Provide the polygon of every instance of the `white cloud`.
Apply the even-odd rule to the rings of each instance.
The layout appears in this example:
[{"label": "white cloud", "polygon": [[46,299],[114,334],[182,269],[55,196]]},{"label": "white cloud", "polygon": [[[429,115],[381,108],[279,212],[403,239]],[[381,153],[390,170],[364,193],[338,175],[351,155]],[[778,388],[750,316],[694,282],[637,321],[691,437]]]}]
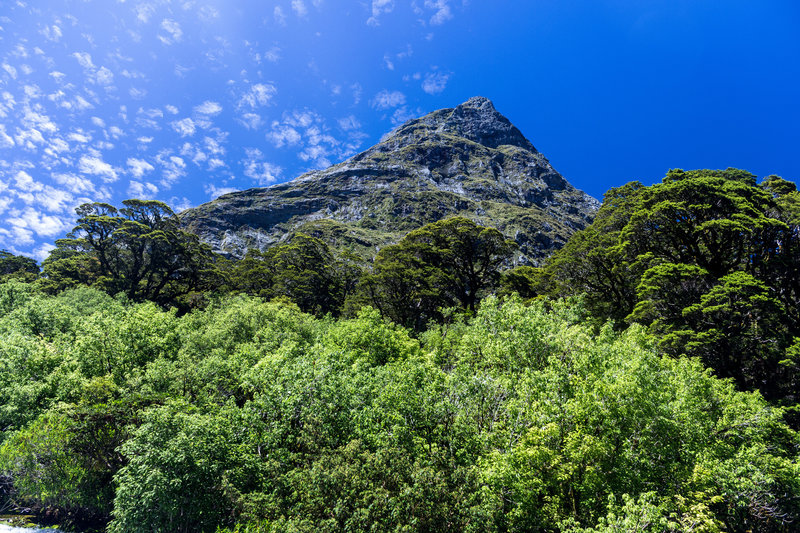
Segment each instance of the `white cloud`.
[{"label": "white cloud", "polygon": [[5,220],[12,226],[12,231],[15,236],[15,244],[22,245],[28,245],[33,243],[32,237],[33,233],[43,237],[53,237],[70,229],[71,222],[66,219],[56,216],[41,213],[31,207],[26,207],[19,215],[10,217]]},{"label": "white cloud", "polygon": [[404,94],[398,91],[394,91],[382,90],[374,97],[371,103],[373,107],[379,110],[383,110],[393,108],[405,104],[406,98]]},{"label": "white cloud", "polygon": [[242,164],[244,168],[244,175],[254,180],[261,185],[267,185],[277,182],[282,173],[282,168],[263,160],[264,156],[260,150],[253,148],[245,148],[246,159],[242,160]]},{"label": "white cloud", "polygon": [[41,132],[33,128],[24,130],[18,128],[17,133],[15,136],[15,140],[18,145],[28,150],[36,150],[38,144],[43,144],[45,141]]},{"label": "white cloud", "polygon": [[179,23],[176,21],[169,19],[163,19],[160,27],[170,35],[168,36],[159,35],[158,37],[162,43],[169,45],[181,40],[183,33]]},{"label": "white cloud", "polygon": [[143,3],[135,6],[134,9],[136,13],[138,21],[142,23],[147,23],[155,11],[155,7],[151,4]]},{"label": "white cloud", "polygon": [[273,12],[273,16],[275,21],[278,25],[285,26],[286,24],[286,16],[283,10],[280,6],[275,6]]},{"label": "white cloud", "polygon": [[91,142],[92,138],[90,134],[85,133],[81,130],[67,134],[67,139],[74,142],[83,143],[87,143]]},{"label": "white cloud", "polygon": [[105,128],[105,121],[102,119],[98,117],[91,117],[91,120],[94,125],[101,128]]},{"label": "white cloud", "polygon": [[50,26],[45,26],[40,32],[48,41],[52,41],[57,42],[62,36],[62,32],[59,26],[55,25]]},{"label": "white cloud", "polygon": [[35,192],[43,190],[43,185],[35,180],[26,171],[19,171],[15,176],[15,183],[18,193],[26,193]]},{"label": "white cloud", "polygon": [[271,131],[267,133],[266,138],[278,148],[285,146],[297,145],[301,139],[300,133],[289,125],[273,121]]},{"label": "white cloud", "polygon": [[447,0],[425,0],[425,8],[437,10],[430,19],[431,25],[440,25],[453,18],[451,10]]},{"label": "white cloud", "polygon": [[130,174],[137,178],[141,178],[147,173],[154,170],[154,166],[142,159],[132,158],[128,158],[127,164],[130,169]]},{"label": "white cloud", "polygon": [[80,110],[86,110],[94,107],[93,105],[81,96],[77,95],[73,101],[73,108]]},{"label": "white cloud", "polygon": [[56,248],[53,244],[49,243],[44,243],[39,247],[33,250],[32,256],[37,260],[41,262],[47,258],[50,252]]},{"label": "white cloud", "polygon": [[90,179],[71,173],[58,173],[52,175],[54,181],[67,189],[67,190],[76,195],[80,195],[84,194],[93,195],[96,193],[95,187],[93,183]]},{"label": "white cloud", "polygon": [[280,55],[281,49],[274,45],[272,48],[264,52],[264,59],[274,63],[280,59]]},{"label": "white cloud", "polygon": [[17,71],[16,68],[9,64],[5,63],[4,62],[1,66],[11,77],[12,79],[16,79],[17,75]]},{"label": "white cloud", "polygon": [[209,195],[210,198],[215,198],[232,192],[236,192],[240,190],[234,187],[217,187],[212,184],[206,184],[204,188],[205,192]]},{"label": "white cloud", "polygon": [[89,174],[98,176],[108,183],[116,181],[118,177],[116,170],[108,163],[97,157],[83,155],[79,162],[79,171],[84,174]]},{"label": "white cloud", "polygon": [[190,208],[194,205],[188,198],[184,197],[178,197],[174,196],[169,199],[168,203],[172,208],[175,213],[179,213],[185,210]]},{"label": "white cloud", "polygon": [[214,116],[218,114],[223,110],[222,106],[218,102],[210,101],[206,101],[201,104],[195,107],[194,111],[201,114]]},{"label": "white cloud", "polygon": [[313,111],[303,110],[284,114],[281,121],[273,121],[265,138],[277,148],[293,147],[301,160],[307,162],[314,168],[323,168],[331,165],[332,159],[342,159],[353,154],[355,150],[361,143],[366,135],[360,131],[360,125],[354,117],[346,117],[338,122],[339,127],[346,132],[348,142],[342,142],[329,133],[330,129],[321,115]]},{"label": "white cloud", "polygon": [[178,113],[179,111],[177,107],[172,105],[166,105],[165,108],[165,110],[169,113],[174,115]]},{"label": "white cloud", "polygon": [[277,92],[277,88],[272,84],[255,84],[245,93],[241,97],[239,101],[239,107],[248,106],[252,108],[268,105]]},{"label": "white cloud", "polygon": [[73,197],[69,192],[48,186],[44,186],[43,190],[34,195],[36,204],[41,207],[50,212],[61,212],[70,211],[73,206]]},{"label": "white cloud", "polygon": [[55,133],[58,129],[55,123],[46,115],[34,111],[30,108],[26,108],[24,115],[21,121],[24,126],[31,128],[35,128],[48,133]]},{"label": "white cloud", "polygon": [[134,99],[143,99],[147,94],[147,90],[143,89],[136,88],[132,88],[128,91],[130,96]]},{"label": "white cloud", "polygon": [[426,75],[421,88],[427,93],[433,95],[441,93],[446,87],[449,78],[449,74],[438,72],[431,72]]},{"label": "white cloud", "polygon": [[410,110],[405,106],[401,106],[395,110],[391,118],[392,124],[396,126],[404,123],[411,119],[416,118],[421,114],[421,110],[417,109],[416,112]]},{"label": "white cloud", "polygon": [[242,124],[249,129],[254,130],[258,129],[261,125],[263,123],[262,118],[260,115],[253,113],[245,113],[236,119]]},{"label": "white cloud", "polygon": [[85,52],[76,52],[71,55],[76,58],[81,66],[85,69],[93,69],[94,67],[90,54]]},{"label": "white cloud", "polygon": [[113,73],[109,69],[105,67],[101,67],[96,71],[94,79],[97,84],[104,86],[110,86],[113,82]]},{"label": "white cloud", "polygon": [[362,128],[360,123],[353,114],[338,120],[339,127],[343,130],[347,131],[356,130]]},{"label": "white cloud", "polygon": [[180,120],[171,122],[171,125],[176,132],[180,133],[182,137],[191,136],[195,134],[196,128],[196,124],[191,118],[185,118]]},{"label": "white cloud", "polygon": [[379,25],[379,21],[378,18],[383,14],[391,12],[394,8],[394,0],[372,0],[371,13],[371,17],[367,20],[367,24],[375,26]]},{"label": "white cloud", "polygon": [[292,10],[300,17],[305,17],[308,13],[308,11],[303,1],[304,0],[292,0],[291,3]]},{"label": "white cloud", "polygon": [[162,167],[162,178],[161,183],[162,187],[169,189],[175,182],[186,176],[186,163],[182,158],[172,154],[167,150],[162,150],[157,154],[156,159],[157,163]]},{"label": "white cloud", "polygon": [[4,124],[0,124],[0,148],[9,148],[15,146],[14,139],[6,132]]},{"label": "white cloud", "polygon": [[362,99],[363,90],[362,86],[358,83],[354,83],[350,88],[352,92],[353,98],[353,105],[358,105]]},{"label": "white cloud", "polygon": [[131,180],[127,192],[130,198],[145,199],[152,199],[159,191],[157,186],[148,182],[142,182]]}]

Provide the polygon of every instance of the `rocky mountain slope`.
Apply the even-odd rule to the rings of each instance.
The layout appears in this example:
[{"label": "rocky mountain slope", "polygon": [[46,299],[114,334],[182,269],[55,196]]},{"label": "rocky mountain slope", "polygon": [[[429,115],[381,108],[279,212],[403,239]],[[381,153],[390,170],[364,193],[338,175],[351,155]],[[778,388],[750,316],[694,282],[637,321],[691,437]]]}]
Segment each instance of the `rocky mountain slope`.
[{"label": "rocky mountain slope", "polygon": [[497,228],[520,245],[517,261],[522,264],[535,264],[561,246],[572,233],[589,225],[600,202],[571,186],[487,98],[475,97],[452,109],[442,109],[403,124],[376,145],[346,161],[324,170],[310,172],[284,184],[230,193],[181,214],[183,224],[220,252],[239,257],[250,247],[266,248],[299,230],[317,236],[337,247],[347,247],[365,256],[372,256],[379,247],[399,240],[408,231],[449,216],[460,215]]}]

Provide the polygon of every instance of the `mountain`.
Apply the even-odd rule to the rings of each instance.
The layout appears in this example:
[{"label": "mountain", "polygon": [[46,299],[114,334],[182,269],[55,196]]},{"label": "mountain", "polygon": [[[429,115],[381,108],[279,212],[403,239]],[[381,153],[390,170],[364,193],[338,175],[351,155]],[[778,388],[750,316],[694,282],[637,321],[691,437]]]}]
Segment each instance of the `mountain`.
[{"label": "mountain", "polygon": [[313,171],[283,184],[231,193],[181,213],[183,224],[218,251],[240,258],[250,246],[264,248],[300,231],[316,236],[337,247],[346,247],[367,257],[384,245],[398,241],[406,233],[425,224],[453,215],[465,216],[482,225],[494,226],[519,244],[518,263],[536,264],[564,243],[571,234],[589,225],[599,205],[597,200],[571,186],[509,120],[498,112],[488,98],[475,97],[452,109],[442,109],[401,125],[376,145],[346,161],[323,170]]}]

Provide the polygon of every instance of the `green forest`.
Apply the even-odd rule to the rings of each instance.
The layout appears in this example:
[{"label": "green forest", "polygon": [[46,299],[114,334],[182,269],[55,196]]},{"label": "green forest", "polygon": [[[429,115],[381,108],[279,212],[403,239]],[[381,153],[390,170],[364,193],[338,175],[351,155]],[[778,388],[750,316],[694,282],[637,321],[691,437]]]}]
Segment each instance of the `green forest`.
[{"label": "green forest", "polygon": [[346,531],[599,532],[791,532],[800,529],[800,198],[794,183],[772,175],[760,182],[746,170],[670,170],[661,182],[647,187],[636,181],[608,191],[594,221],[540,266],[515,264],[516,244],[497,230],[456,216],[417,229],[371,256],[328,245],[322,236],[299,233],[265,250],[251,250],[240,260],[220,256],[181,226],[179,217],[164,203],[145,200],[79,206],[74,228],[42,262],[0,251],[0,511],[28,513],[77,530],[232,533]]}]

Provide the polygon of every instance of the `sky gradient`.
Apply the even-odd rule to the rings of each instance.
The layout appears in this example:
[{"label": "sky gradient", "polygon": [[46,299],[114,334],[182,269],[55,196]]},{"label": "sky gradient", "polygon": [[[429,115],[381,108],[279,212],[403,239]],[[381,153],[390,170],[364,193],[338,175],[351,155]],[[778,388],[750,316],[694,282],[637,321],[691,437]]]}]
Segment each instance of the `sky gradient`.
[{"label": "sky gradient", "polygon": [[800,176],[800,102],[800,3],[792,1],[616,0],[280,0],[275,2],[207,0],[9,1],[0,2],[0,248],[44,259],[54,242],[74,226],[74,207],[88,201],[120,202],[129,197],[162,199],[177,211],[208,201],[223,193],[287,181],[307,171],[337,163],[372,145],[401,122],[439,108],[453,107],[473,96],[485,96],[526,135],[570,183],[600,199],[607,189],[634,180],[655,183],[671,168],[744,168],[761,177],[775,173],[795,182]]}]

